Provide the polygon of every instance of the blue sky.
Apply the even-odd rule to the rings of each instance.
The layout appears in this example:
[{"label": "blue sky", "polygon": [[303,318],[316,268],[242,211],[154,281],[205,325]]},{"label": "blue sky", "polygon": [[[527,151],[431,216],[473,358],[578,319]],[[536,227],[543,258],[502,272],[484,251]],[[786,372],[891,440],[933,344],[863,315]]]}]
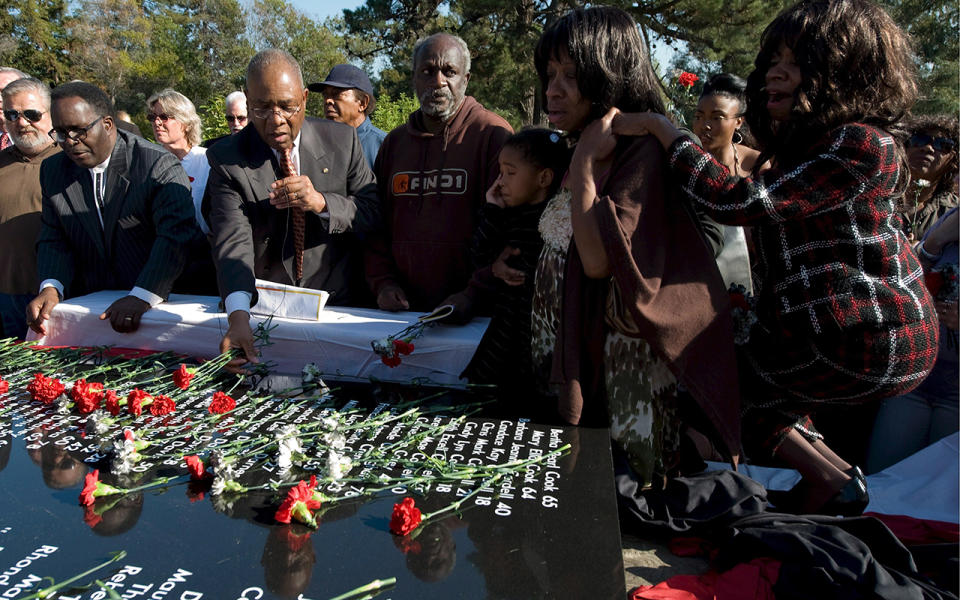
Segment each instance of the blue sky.
[{"label": "blue sky", "polygon": [[[364,4],[364,0],[291,0],[292,4],[301,11],[309,15],[320,19],[341,16],[343,9],[354,9]],[[663,43],[659,43],[653,53],[653,58],[661,64],[661,70],[665,70],[675,52]]]},{"label": "blue sky", "polygon": [[364,3],[363,1],[353,0],[291,0],[291,3],[297,8],[308,15],[322,19],[331,16],[340,16],[343,9],[354,9]]}]

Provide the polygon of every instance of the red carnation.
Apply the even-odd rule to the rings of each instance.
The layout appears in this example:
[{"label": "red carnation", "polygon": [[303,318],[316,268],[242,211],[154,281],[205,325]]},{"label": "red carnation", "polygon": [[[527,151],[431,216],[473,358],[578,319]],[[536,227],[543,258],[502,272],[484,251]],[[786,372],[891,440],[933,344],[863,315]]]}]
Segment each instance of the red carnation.
[{"label": "red carnation", "polygon": [[399,366],[402,362],[399,356],[393,355],[395,356],[382,356],[381,359],[384,364],[391,368]]},{"label": "red carnation", "polygon": [[311,511],[320,508],[321,502],[314,498],[316,482],[316,476],[312,475],[309,484],[302,480],[294,487],[290,489],[286,498],[275,513],[275,520],[282,523],[290,523],[293,518],[312,527],[318,527]]},{"label": "red carnation", "polygon": [[85,475],[84,486],[80,496],[80,504],[86,506],[92,505],[95,501],[94,494],[97,488],[99,474],[99,470],[97,469]]},{"label": "red carnation", "polygon": [[744,294],[738,292],[730,293],[730,299],[732,306],[736,308],[740,308],[744,310],[750,310],[749,303],[748,303]]},{"label": "red carnation", "polygon": [[8,392],[9,388],[9,382],[0,377],[0,394],[5,394]]},{"label": "red carnation", "polygon": [[36,373],[33,380],[27,385],[27,390],[31,395],[34,400],[38,400],[45,404],[52,404],[65,390],[65,385],[57,379],[53,378],[49,378],[40,373]]},{"label": "red carnation", "polygon": [[206,478],[209,476],[205,469],[205,466],[202,460],[196,455],[184,456],[185,461],[192,480],[201,480]]},{"label": "red carnation", "polygon": [[99,481],[99,470],[95,470],[87,474],[84,481],[84,487],[79,498],[80,504],[85,506],[89,506],[93,505],[97,497],[106,496],[122,493],[122,490]]},{"label": "red carnation", "polygon": [[176,386],[182,390],[188,390],[191,381],[195,376],[196,374],[187,369],[186,365],[180,363],[179,369],[172,374],[173,381]]},{"label": "red carnation", "polygon": [[421,511],[416,507],[413,498],[408,497],[403,499],[401,503],[395,504],[392,513],[390,523],[390,529],[393,534],[401,536],[407,535],[418,527],[421,521],[422,517]]},{"label": "red carnation", "polygon": [[88,414],[98,409],[104,396],[103,383],[89,382],[82,378],[73,385],[70,394],[78,410],[82,414]]},{"label": "red carnation", "polygon": [[142,414],[143,406],[143,402],[151,400],[153,398],[148,393],[140,389],[135,389],[129,393],[127,397],[127,408],[129,413],[135,416],[139,416]]},{"label": "red carnation", "polygon": [[122,411],[119,402],[119,398],[114,390],[104,390],[104,404],[107,411],[111,413],[111,415],[116,416]]},{"label": "red carnation", "polygon": [[696,74],[684,71],[678,77],[678,84],[689,89],[693,86],[695,82],[699,80],[699,78]]},{"label": "red carnation", "polygon": [[157,395],[153,400],[149,407],[150,413],[155,416],[162,416],[174,412],[175,408],[175,402],[170,397],[162,395]]},{"label": "red carnation", "polygon": [[935,298],[937,297],[944,283],[944,278],[942,272],[938,271],[932,271],[925,274],[924,279],[927,288],[931,296]]},{"label": "red carnation", "polygon": [[222,391],[215,392],[207,411],[211,414],[222,414],[233,410],[236,406],[236,401]]},{"label": "red carnation", "polygon": [[411,354],[414,350],[414,344],[412,343],[397,339],[393,341],[394,350],[396,355],[407,355]]}]

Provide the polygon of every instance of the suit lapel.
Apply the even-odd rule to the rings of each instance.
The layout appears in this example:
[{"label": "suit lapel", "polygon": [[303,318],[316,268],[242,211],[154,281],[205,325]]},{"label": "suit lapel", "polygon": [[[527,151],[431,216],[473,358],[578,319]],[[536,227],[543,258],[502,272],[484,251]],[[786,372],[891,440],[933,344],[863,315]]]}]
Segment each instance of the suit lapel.
[{"label": "suit lapel", "polygon": [[108,255],[113,255],[115,230],[120,215],[127,200],[127,192],[130,182],[128,177],[129,161],[128,146],[123,137],[118,133],[117,140],[107,170],[105,206],[103,211],[104,235]]},{"label": "suit lapel", "polygon": [[86,169],[78,166],[71,161],[65,159],[64,163],[69,163],[72,170],[68,178],[70,182],[65,191],[66,198],[73,212],[82,224],[101,257],[106,258],[102,230],[93,200],[93,187],[90,172]]},{"label": "suit lapel", "polygon": [[250,151],[244,154],[250,157],[248,163],[246,171],[252,191],[257,200],[266,199],[270,192],[270,185],[278,179],[278,165],[272,150],[260,138],[255,129],[250,128],[244,131],[241,135],[249,133],[246,142]]},{"label": "suit lapel", "polygon": [[325,147],[317,131],[309,121],[305,120],[301,129],[300,168],[301,174],[306,175],[315,183],[322,181],[322,173],[320,172],[319,161],[327,152]]}]

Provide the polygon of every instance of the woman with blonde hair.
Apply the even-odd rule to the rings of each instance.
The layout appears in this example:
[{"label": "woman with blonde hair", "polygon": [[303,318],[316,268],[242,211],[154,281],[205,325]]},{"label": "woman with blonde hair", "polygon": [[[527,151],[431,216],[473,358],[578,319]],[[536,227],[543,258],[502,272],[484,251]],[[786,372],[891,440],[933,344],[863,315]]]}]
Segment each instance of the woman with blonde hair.
[{"label": "woman with blonde hair", "polygon": [[201,215],[201,203],[209,172],[209,165],[205,156],[206,148],[201,147],[202,124],[193,104],[187,97],[172,89],[165,89],[151,96],[147,101],[147,119],[151,124],[156,141],[179,158],[190,180],[196,219],[204,235],[211,231]]}]

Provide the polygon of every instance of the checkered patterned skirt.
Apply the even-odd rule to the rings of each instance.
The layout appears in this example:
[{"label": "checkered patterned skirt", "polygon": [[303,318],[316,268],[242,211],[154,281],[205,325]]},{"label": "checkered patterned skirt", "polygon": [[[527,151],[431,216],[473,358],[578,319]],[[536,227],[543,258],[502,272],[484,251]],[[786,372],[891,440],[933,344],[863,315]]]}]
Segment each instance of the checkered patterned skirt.
[{"label": "checkered patterned skirt", "polygon": [[830,405],[862,403],[906,393],[923,381],[934,365],[938,349],[938,322],[933,318],[893,328],[879,328],[867,325],[849,328],[834,337],[792,335],[780,328],[767,328],[761,323],[754,327],[748,345],[742,346],[739,358],[744,410],[744,439],[748,450],[762,448],[764,452],[775,452],[790,429],[795,428],[808,438],[819,437],[808,415]]}]

